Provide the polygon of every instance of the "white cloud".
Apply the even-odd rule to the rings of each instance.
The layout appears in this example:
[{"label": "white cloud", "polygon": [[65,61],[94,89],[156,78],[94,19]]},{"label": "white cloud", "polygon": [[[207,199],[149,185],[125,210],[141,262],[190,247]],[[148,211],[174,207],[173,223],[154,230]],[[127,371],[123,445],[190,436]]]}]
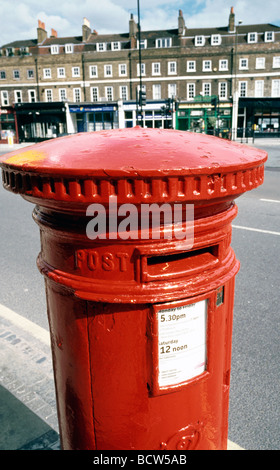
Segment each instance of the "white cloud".
[{"label": "white cloud", "polygon": [[[50,33],[51,28],[56,29],[60,37],[64,36],[81,35],[82,29],[83,17],[87,17],[90,22],[92,29],[96,29],[99,33],[128,32],[129,17],[132,12],[137,22],[137,0],[86,0],[79,2],[75,0],[60,0],[56,3],[51,0],[1,0],[1,16],[0,45],[20,39],[36,38],[37,20],[40,19],[46,23],[46,29]],[[140,0],[140,9],[142,30],[173,28],[177,27],[178,10],[182,9],[187,27],[227,26],[230,9],[233,5],[237,19],[242,19],[244,24],[263,23],[269,22],[280,25],[280,4],[274,0],[266,0],[265,5],[262,0],[254,0],[253,8],[251,0],[186,0]]]}]

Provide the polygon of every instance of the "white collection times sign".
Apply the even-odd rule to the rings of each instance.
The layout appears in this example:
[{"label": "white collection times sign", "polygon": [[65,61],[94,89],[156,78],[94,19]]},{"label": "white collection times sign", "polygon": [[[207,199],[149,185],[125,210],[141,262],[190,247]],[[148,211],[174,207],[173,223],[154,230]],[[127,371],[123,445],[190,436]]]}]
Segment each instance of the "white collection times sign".
[{"label": "white collection times sign", "polygon": [[158,311],[158,344],[159,366],[159,387],[173,386],[193,378],[204,372],[206,368],[206,330],[207,300],[203,300],[195,303],[178,307],[165,309]]}]

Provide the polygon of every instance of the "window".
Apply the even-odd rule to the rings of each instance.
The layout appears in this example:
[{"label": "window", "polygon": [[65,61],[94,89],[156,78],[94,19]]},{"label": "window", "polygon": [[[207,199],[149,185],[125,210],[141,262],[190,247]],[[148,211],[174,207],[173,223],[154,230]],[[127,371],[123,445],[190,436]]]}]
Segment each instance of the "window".
[{"label": "window", "polygon": [[113,99],[113,87],[111,86],[107,86],[109,87],[105,87],[105,95],[108,101],[112,101]]},{"label": "window", "polygon": [[168,84],[168,98],[174,99],[176,96],[176,84]]},{"label": "window", "polygon": [[47,69],[43,69],[43,74],[44,78],[51,78],[51,69],[49,68],[45,68]]},{"label": "window", "polygon": [[28,99],[29,103],[35,103],[36,101],[36,94],[35,90],[28,90]]},{"label": "window", "polygon": [[1,70],[0,73],[0,79],[2,80],[6,79],[6,72],[3,70]]},{"label": "window", "polygon": [[272,80],[272,91],[271,96],[274,97],[280,97],[280,80],[278,79],[274,80]]},{"label": "window", "polygon": [[127,68],[126,64],[119,64],[119,76],[126,76],[127,74]]},{"label": "window", "polygon": [[153,87],[153,99],[161,99],[161,85],[159,84],[154,84]]},{"label": "window", "polygon": [[[140,44],[140,48],[143,49],[147,48],[147,40],[145,39],[141,39]],[[139,42],[137,39],[137,49],[139,49]]]},{"label": "window", "polygon": [[152,75],[160,75],[161,71],[160,73],[160,63],[156,62],[158,63],[152,63]]},{"label": "window", "polygon": [[105,77],[112,77],[112,65],[104,65],[104,73]]},{"label": "window", "polygon": [[273,42],[274,40],[274,32],[265,32],[265,34],[264,38],[265,42]]},{"label": "window", "polygon": [[258,69],[264,69],[265,67],[265,58],[263,57],[258,57],[260,58],[256,58],[256,63],[255,68]]},{"label": "window", "polygon": [[16,79],[20,79],[20,71],[18,70],[13,70],[13,78]]},{"label": "window", "polygon": [[64,67],[60,67],[58,68],[57,69],[57,77],[60,78],[65,78],[65,69]]},{"label": "window", "polygon": [[168,74],[171,75],[175,75],[177,72],[177,62],[173,61],[172,62],[168,62]]},{"label": "window", "polygon": [[222,99],[226,99],[227,97],[227,82],[220,82],[219,85],[219,98]]},{"label": "window", "polygon": [[106,51],[106,43],[97,43],[97,51]]},{"label": "window", "polygon": [[65,47],[65,53],[70,54],[68,53],[73,53],[74,49],[73,44],[66,44]]},{"label": "window", "polygon": [[156,47],[159,48],[167,48],[172,46],[172,39],[170,38],[158,38],[160,39],[156,39]]},{"label": "window", "polygon": [[89,72],[90,78],[98,77],[98,70],[97,65],[90,65],[89,68]]},{"label": "window", "polygon": [[211,71],[212,69],[212,61],[210,60],[204,60],[203,63],[203,71]]},{"label": "window", "polygon": [[59,54],[59,46],[57,45],[52,45],[51,48],[51,54]]},{"label": "window", "polygon": [[223,59],[219,60],[219,69],[220,71],[224,70],[228,70],[228,60],[226,59]]},{"label": "window", "polygon": [[[145,72],[146,68],[145,70],[145,64],[143,63],[141,63],[141,74],[142,76],[146,74]],[[137,76],[140,76],[140,67],[138,63],[137,66]]]},{"label": "window", "polygon": [[262,80],[256,80],[255,83],[255,97],[263,97],[264,93],[264,81]]},{"label": "window", "polygon": [[72,77],[80,77],[80,67],[76,66],[77,67],[72,67]]},{"label": "window", "polygon": [[239,67],[240,71],[242,69],[248,69],[248,59],[246,58],[241,58],[239,63]]},{"label": "window", "polygon": [[81,102],[81,88],[74,88],[73,91],[73,98],[74,102]]},{"label": "window", "polygon": [[195,36],[195,46],[204,46],[205,42],[205,37],[200,35],[199,36]]},{"label": "window", "polygon": [[214,34],[216,35],[212,35],[211,38],[211,44],[212,46],[216,45],[220,45],[221,43],[221,36],[218,34]]},{"label": "window", "polygon": [[195,95],[195,83],[188,83],[187,86],[187,99],[190,100],[194,99]]},{"label": "window", "polygon": [[127,86],[120,86],[120,99],[125,100],[129,99],[128,98],[128,91]]},{"label": "window", "polygon": [[203,83],[203,92],[202,90],[203,96],[211,96],[211,84],[209,83]]},{"label": "window", "polygon": [[280,66],[280,56],[277,56],[273,57],[273,68],[279,68]]},{"label": "window", "polygon": [[66,101],[67,99],[67,93],[66,89],[59,89],[59,100],[62,101]]},{"label": "window", "polygon": [[251,33],[248,33],[247,39],[248,41],[248,43],[256,43],[257,41],[257,33],[255,32]]},{"label": "window", "polygon": [[120,44],[120,42],[112,42],[111,45],[111,49],[114,50],[119,50],[121,49]]},{"label": "window", "polygon": [[239,82],[239,93],[240,97],[246,97],[247,95],[247,82]]},{"label": "window", "polygon": [[27,78],[29,79],[33,79],[34,77],[34,71],[33,69],[29,69],[28,71],[27,69]]},{"label": "window", "polygon": [[194,61],[187,61],[187,70],[188,72],[192,72],[196,71],[196,62]]},{"label": "window", "polygon": [[1,91],[1,102],[2,106],[8,106],[9,104],[9,98],[8,91]]},{"label": "window", "polygon": [[22,101],[22,94],[21,90],[16,90],[14,91],[15,103],[21,103]]},{"label": "window", "polygon": [[47,102],[52,102],[53,100],[53,94],[51,89],[46,89],[45,92],[45,97]]},{"label": "window", "polygon": [[97,102],[98,100],[98,87],[92,87],[91,90],[91,99],[93,102]]}]

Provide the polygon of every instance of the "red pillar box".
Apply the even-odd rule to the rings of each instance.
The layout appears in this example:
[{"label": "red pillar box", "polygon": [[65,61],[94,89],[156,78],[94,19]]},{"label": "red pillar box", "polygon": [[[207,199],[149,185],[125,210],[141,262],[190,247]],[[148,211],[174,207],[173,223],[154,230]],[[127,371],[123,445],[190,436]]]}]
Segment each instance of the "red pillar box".
[{"label": "red pillar box", "polygon": [[227,449],[227,437],[234,283],[239,264],[231,247],[231,223],[237,212],[234,199],[263,183],[265,152],[213,137],[180,131],[134,128],[75,135],[46,142],[3,156],[1,160],[4,187],[23,196],[27,200],[35,204],[34,217],[41,230],[41,252],[38,257],[38,266],[45,279],[62,449],[138,450],[175,449]]}]

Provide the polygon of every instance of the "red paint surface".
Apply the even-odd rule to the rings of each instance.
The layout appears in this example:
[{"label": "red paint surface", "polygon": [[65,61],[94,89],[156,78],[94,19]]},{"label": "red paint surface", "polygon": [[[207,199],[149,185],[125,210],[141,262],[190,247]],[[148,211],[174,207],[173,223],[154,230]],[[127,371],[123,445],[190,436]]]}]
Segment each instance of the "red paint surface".
[{"label": "red paint surface", "polygon": [[[38,267],[45,276],[61,438],[63,449],[227,449],[227,435],[234,283],[239,264],[231,247],[231,223],[237,212],[234,199],[241,194],[262,184],[266,153],[211,137],[187,133],[136,128],[72,136],[36,145],[24,151],[2,157],[3,180],[5,188],[21,194],[28,200],[38,205],[34,212],[34,219],[39,224],[41,233],[41,252],[38,258]],[[89,203],[98,202],[108,206],[110,196],[117,196],[119,204],[128,202],[136,204],[158,202],[180,203],[194,202],[195,208],[194,244],[191,252],[185,252],[182,243],[174,238],[170,240],[89,240],[86,235],[87,218],[85,212]],[[195,303],[207,298],[207,367],[202,374],[186,382],[167,387],[158,387],[158,344],[157,313],[161,308]],[[218,290],[224,286],[224,301],[217,306]]]}]

